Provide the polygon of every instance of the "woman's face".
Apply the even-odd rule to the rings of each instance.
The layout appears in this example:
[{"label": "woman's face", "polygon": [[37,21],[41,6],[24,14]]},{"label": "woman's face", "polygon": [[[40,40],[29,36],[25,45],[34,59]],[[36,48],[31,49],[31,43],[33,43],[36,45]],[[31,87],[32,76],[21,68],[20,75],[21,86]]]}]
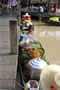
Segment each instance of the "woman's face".
[{"label": "woman's face", "polygon": [[26,16],[26,19],[28,19],[28,16]]},{"label": "woman's face", "polygon": [[29,31],[30,32],[32,33],[33,31],[33,27],[31,27]]}]

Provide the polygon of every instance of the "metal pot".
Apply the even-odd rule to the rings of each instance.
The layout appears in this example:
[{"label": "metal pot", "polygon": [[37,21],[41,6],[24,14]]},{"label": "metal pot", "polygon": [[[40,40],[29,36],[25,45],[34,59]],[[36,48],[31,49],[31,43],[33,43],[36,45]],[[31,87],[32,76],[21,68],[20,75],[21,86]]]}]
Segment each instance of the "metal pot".
[{"label": "metal pot", "polygon": [[39,58],[34,58],[36,59],[31,59],[27,64],[28,70],[29,68],[29,73],[31,77],[29,78],[34,79],[35,79],[39,80],[40,78],[40,74],[43,68],[49,64],[44,60]]}]

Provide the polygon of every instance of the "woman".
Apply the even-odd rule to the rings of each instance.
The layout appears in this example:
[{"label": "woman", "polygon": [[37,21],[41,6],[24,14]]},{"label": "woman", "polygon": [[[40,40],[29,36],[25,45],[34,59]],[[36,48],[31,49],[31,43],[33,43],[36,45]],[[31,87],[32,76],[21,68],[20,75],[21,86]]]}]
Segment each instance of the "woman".
[{"label": "woman", "polygon": [[27,13],[26,14],[22,16],[25,18],[22,18],[23,23],[25,20],[31,21],[30,15]]},{"label": "woman", "polygon": [[15,0],[11,0],[12,11],[15,13],[16,11],[17,1]]},{"label": "woman", "polygon": [[5,7],[4,8],[4,12],[7,13],[8,13],[8,0],[4,0]]},{"label": "woman", "polygon": [[28,34],[33,34],[34,30],[34,26],[32,25],[29,26]]}]

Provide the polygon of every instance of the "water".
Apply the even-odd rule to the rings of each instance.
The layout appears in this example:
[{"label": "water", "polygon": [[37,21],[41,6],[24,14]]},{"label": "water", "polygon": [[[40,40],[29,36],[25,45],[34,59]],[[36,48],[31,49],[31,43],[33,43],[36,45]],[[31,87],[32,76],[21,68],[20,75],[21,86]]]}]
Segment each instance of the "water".
[{"label": "water", "polygon": [[41,42],[45,50],[46,54],[46,60],[51,64],[59,64],[60,66],[60,26],[48,26],[48,25],[44,23],[40,23],[37,21],[33,21],[35,31],[34,32],[34,37]]}]

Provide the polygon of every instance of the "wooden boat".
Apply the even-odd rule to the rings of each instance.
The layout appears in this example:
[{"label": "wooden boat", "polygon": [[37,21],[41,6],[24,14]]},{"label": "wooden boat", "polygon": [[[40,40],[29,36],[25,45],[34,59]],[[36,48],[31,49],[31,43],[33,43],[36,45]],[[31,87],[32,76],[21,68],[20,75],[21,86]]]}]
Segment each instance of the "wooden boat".
[{"label": "wooden boat", "polygon": [[47,18],[43,18],[43,21],[48,24],[50,25],[59,26],[60,26],[60,17],[45,17]]}]

